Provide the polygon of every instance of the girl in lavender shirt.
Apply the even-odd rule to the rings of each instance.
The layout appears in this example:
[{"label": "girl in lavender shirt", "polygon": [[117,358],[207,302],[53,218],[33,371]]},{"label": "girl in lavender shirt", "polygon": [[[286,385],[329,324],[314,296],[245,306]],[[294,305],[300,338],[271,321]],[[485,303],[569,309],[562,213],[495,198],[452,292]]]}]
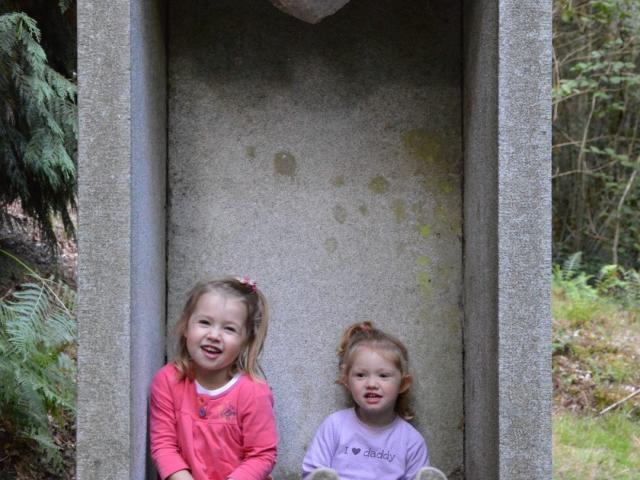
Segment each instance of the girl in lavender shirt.
[{"label": "girl in lavender shirt", "polygon": [[347,388],[355,404],[353,408],[338,411],[327,417],[318,429],[303,461],[303,479],[308,480],[434,480],[447,478],[439,470],[430,467],[427,446],[421,434],[407,422],[413,415],[409,406],[408,392],[413,379],[408,372],[408,355],[406,347],[396,338],[373,327],[370,321],[351,325],[343,334],[338,351],[340,372],[338,382]]}]

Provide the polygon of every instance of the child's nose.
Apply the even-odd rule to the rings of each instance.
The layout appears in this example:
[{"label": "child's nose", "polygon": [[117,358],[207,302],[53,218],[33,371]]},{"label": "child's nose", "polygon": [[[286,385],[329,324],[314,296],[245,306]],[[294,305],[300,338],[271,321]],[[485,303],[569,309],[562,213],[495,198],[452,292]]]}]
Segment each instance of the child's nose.
[{"label": "child's nose", "polygon": [[208,334],[207,334],[209,338],[218,339],[220,338],[221,329],[219,327],[215,326],[211,326],[208,330]]}]

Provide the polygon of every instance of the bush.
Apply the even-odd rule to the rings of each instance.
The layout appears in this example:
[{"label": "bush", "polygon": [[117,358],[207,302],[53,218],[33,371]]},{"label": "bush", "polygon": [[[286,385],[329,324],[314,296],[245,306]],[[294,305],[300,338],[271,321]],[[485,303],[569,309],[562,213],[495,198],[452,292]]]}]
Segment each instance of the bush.
[{"label": "bush", "polygon": [[577,253],[568,258],[562,266],[553,265],[552,288],[554,296],[560,300],[552,304],[554,318],[566,320],[570,328],[578,328],[599,314],[605,313],[608,308],[608,304],[605,299],[600,297],[597,289],[590,284],[593,278],[580,270],[581,253]]},{"label": "bush", "polygon": [[[43,278],[30,270],[31,280],[3,296],[0,300],[0,402],[1,427],[11,443],[26,444],[42,455],[53,471],[60,472],[63,468],[63,459],[53,434],[53,428],[62,430],[70,417],[72,422],[75,414],[75,362],[73,358],[75,331],[74,307],[75,303],[75,292],[60,281]],[[9,253],[0,251],[11,258]]]}]

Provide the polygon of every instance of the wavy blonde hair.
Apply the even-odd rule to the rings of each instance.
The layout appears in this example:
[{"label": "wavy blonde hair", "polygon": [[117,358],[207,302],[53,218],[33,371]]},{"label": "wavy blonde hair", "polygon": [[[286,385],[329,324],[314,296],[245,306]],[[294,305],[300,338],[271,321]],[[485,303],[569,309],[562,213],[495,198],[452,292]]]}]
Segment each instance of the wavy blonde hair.
[{"label": "wavy blonde hair", "polygon": [[255,285],[233,277],[223,278],[223,279],[203,281],[199,283],[189,292],[187,300],[175,329],[177,339],[176,352],[174,363],[182,378],[186,377],[192,380],[195,378],[195,370],[187,348],[185,335],[189,319],[192,315],[201,296],[208,293],[213,293],[226,298],[237,299],[243,302],[247,310],[246,329],[248,338],[232,368],[232,372],[244,371],[253,379],[265,380],[264,373],[259,363],[259,357],[262,351],[268,330],[268,308],[266,299],[262,293]]},{"label": "wavy blonde hair", "polygon": [[[390,355],[395,365],[404,377],[409,375],[409,362],[407,349],[397,338],[374,327],[371,322],[367,321],[350,325],[342,335],[337,353],[339,360],[339,379],[335,382],[347,387],[347,378],[352,365],[354,354],[359,348],[364,347],[382,351]],[[409,387],[403,392],[399,393],[395,406],[395,411],[402,419],[409,420],[415,417],[410,405]]]}]

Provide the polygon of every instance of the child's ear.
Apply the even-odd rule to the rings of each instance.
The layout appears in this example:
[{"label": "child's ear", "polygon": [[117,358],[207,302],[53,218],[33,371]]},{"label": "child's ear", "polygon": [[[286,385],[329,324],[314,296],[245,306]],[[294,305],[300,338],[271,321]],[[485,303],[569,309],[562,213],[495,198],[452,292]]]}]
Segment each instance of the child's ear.
[{"label": "child's ear", "polygon": [[346,387],[348,386],[346,370],[345,365],[341,365],[339,369],[339,377],[336,383],[342,385]]},{"label": "child's ear", "polygon": [[399,393],[403,393],[407,391],[410,387],[412,383],[412,376],[408,374],[404,375],[403,375],[400,386],[399,391]]}]

